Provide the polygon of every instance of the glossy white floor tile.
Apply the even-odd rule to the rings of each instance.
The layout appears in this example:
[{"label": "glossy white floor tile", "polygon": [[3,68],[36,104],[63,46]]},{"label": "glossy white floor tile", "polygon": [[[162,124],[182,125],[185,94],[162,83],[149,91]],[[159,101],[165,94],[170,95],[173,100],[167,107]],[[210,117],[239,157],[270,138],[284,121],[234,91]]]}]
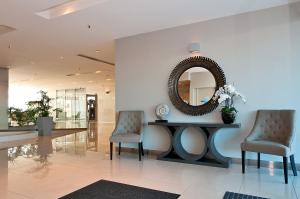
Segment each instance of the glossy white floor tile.
[{"label": "glossy white floor tile", "polygon": [[240,191],[242,193],[249,194],[258,193],[256,194],[263,197],[267,197],[277,199],[291,198],[292,199],[297,198],[294,188],[293,181],[294,183],[294,176],[290,172],[289,179],[289,184],[287,185],[283,183],[283,171],[277,169],[275,170],[269,170],[265,168],[257,169],[254,167],[250,167],[249,169],[248,167],[246,174],[242,176],[242,183]]},{"label": "glossy white floor tile", "polygon": [[22,154],[7,160],[7,149],[1,149],[0,156],[0,199],[19,199],[54,199],[74,191],[101,179],[110,180],[158,190],[176,193],[180,194],[182,199],[221,199],[226,191],[237,192],[267,197],[274,199],[293,199],[300,195],[300,182],[298,177],[293,177],[291,172],[289,178],[290,182],[288,186],[284,184],[283,173],[281,170],[270,170],[263,167],[259,170],[254,167],[247,167],[246,174],[241,174],[241,166],[233,164],[229,169],[202,166],[160,161],[146,155],[140,163],[136,154],[123,153],[119,157],[116,153],[112,162],[109,159],[107,138],[112,128],[106,127],[97,129],[98,133],[96,137],[91,137],[89,133],[85,132],[64,136],[51,140],[44,139],[37,143],[31,143],[30,153]]}]

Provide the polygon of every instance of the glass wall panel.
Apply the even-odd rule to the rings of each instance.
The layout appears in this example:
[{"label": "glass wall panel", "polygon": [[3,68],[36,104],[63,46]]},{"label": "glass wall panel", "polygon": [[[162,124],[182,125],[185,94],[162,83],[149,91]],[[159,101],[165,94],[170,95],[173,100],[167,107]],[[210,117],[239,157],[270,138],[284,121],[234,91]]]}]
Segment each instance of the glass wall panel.
[{"label": "glass wall panel", "polygon": [[58,121],[63,121],[68,120],[75,121],[86,120],[86,99],[85,101],[86,95],[86,89],[82,88],[81,88],[76,89],[56,90],[56,108],[58,108],[62,110],[62,112],[58,113],[56,117]]}]

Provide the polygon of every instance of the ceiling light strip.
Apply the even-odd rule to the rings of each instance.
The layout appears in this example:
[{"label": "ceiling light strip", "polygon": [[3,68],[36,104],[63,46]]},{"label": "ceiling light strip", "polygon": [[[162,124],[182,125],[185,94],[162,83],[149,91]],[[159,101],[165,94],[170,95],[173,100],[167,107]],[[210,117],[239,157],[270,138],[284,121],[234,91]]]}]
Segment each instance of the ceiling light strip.
[{"label": "ceiling light strip", "polygon": [[114,63],[103,60],[98,59],[96,58],[81,54],[76,55],[80,57],[81,57],[95,61],[110,65],[115,66],[115,64]]}]

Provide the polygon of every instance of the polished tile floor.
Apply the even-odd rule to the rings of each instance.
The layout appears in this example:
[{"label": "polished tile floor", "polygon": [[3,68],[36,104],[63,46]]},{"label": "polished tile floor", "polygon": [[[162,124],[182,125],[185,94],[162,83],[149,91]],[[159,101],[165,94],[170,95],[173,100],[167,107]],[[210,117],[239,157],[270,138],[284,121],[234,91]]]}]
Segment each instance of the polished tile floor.
[{"label": "polished tile floor", "polygon": [[245,175],[241,175],[241,169],[240,165],[232,165],[230,169],[217,168],[160,161],[155,160],[154,157],[146,155],[141,163],[137,159],[137,155],[124,153],[121,156],[115,155],[113,161],[109,161],[109,155],[108,136],[112,129],[112,125],[102,125],[98,129],[96,128],[90,131],[67,135],[55,138],[51,137],[46,137],[27,140],[17,144],[13,142],[7,149],[7,142],[4,148],[0,146],[0,198],[19,199],[33,198],[38,199],[57,198],[101,179],[109,180],[170,192],[181,194],[181,199],[221,199],[226,191],[230,191],[256,195],[267,197],[274,199],[279,198],[284,199],[300,197],[300,178],[294,177],[290,174],[290,184],[286,186],[283,182],[283,174],[281,170],[261,168],[259,171],[254,167],[248,167]]}]

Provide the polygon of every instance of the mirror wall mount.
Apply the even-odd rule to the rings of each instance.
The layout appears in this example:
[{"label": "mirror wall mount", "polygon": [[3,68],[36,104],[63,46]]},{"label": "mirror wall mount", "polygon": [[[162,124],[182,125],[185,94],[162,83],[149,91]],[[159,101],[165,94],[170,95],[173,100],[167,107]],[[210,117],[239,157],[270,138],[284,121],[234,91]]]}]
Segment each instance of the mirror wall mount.
[{"label": "mirror wall mount", "polygon": [[195,116],[202,115],[209,113],[216,109],[219,103],[211,98],[207,103],[200,105],[195,106],[188,104],[182,100],[179,94],[178,89],[178,83],[180,78],[182,74],[188,70],[188,69],[196,67],[200,67],[205,69],[209,71],[213,76],[216,84],[215,91],[226,84],[226,80],[225,75],[223,71],[216,62],[206,57],[196,56],[198,57],[191,57],[184,60],[179,63],[174,69],[171,74],[169,78],[168,84],[169,96],[172,103],[177,109],[186,114]]}]

